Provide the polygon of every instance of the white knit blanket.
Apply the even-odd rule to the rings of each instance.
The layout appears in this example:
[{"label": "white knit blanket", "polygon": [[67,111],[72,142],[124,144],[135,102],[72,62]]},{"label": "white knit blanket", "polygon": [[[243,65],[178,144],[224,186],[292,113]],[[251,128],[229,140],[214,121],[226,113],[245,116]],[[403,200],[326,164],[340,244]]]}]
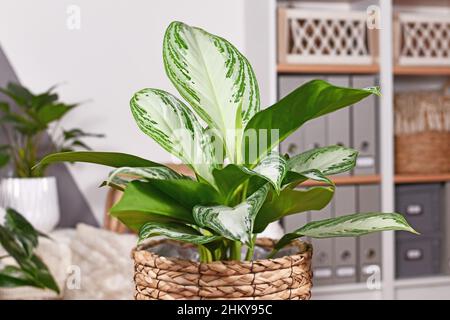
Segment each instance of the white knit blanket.
[{"label": "white knit blanket", "polygon": [[[58,230],[49,235],[54,241],[40,237],[37,252],[48,266],[62,291],[59,296],[49,290],[43,290],[27,287],[10,289],[0,288],[0,299],[117,299],[133,299],[134,288],[133,279],[133,263],[131,257],[131,250],[136,244],[137,239],[135,235],[123,235],[100,229],[83,224],[79,224],[75,230]],[[262,235],[279,239],[283,232],[278,222],[270,225]],[[13,261],[3,261],[9,264]]]},{"label": "white knit blanket", "polygon": [[[49,235],[55,240],[53,241],[41,237],[37,252],[48,266],[62,291],[60,297],[48,290],[42,290],[28,287],[9,289],[0,289],[0,299],[132,299],[134,290],[133,279],[133,265],[130,253],[137,240],[135,235],[122,235],[85,225],[80,223],[75,230],[58,230]],[[8,264],[12,261],[3,261]]]}]

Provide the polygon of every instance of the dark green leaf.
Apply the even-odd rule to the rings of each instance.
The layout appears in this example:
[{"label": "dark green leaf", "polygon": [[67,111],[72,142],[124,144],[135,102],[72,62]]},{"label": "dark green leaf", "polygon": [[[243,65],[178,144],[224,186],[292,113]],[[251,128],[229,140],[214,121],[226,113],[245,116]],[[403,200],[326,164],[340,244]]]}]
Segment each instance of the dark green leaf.
[{"label": "dark green leaf", "polygon": [[67,152],[51,154],[43,158],[36,167],[47,165],[58,162],[82,162],[98,164],[113,167],[138,167],[161,166],[163,165],[135,156],[123,153],[109,152],[74,151],[72,152]]},{"label": "dark green leaf", "polygon": [[31,102],[31,106],[34,110],[39,111],[42,107],[56,103],[58,100],[58,95],[55,93],[46,92],[32,97]]},{"label": "dark green leaf", "polygon": [[[147,213],[173,219],[185,221],[191,223],[195,223],[195,222],[192,216],[191,208],[185,207],[172,197],[161,191],[152,184],[145,182],[136,181],[129,183],[121,199],[110,211],[113,216],[116,216],[122,212],[133,212],[144,216]],[[133,221],[128,222],[122,216],[121,221],[130,227],[136,223]],[[173,195],[176,199],[179,194]]]},{"label": "dark green leaf", "polygon": [[44,288],[48,288],[56,292],[56,293],[60,293],[60,290],[56,282],[45,263],[36,255],[33,255],[31,258],[32,268],[21,266],[27,273],[32,275],[34,281],[39,285]]},{"label": "dark green leaf", "polygon": [[137,233],[143,225],[148,222],[170,223],[171,222],[181,222],[186,223],[185,221],[165,216],[159,214],[155,214],[147,212],[133,211],[120,211],[116,212],[111,212],[111,216],[112,216],[120,221],[125,225],[131,230]]},{"label": "dark green leaf", "polygon": [[65,140],[68,140],[76,138],[87,137],[92,137],[101,138],[105,136],[106,135],[100,134],[87,133],[80,129],[76,128],[75,129],[67,130],[63,131],[63,135]]},{"label": "dark green leaf", "polygon": [[74,140],[76,141],[71,142],[71,147],[79,147],[87,150],[91,150],[91,149],[88,145],[83,142],[79,140]]},{"label": "dark green leaf", "polygon": [[27,252],[16,240],[13,233],[8,229],[1,225],[0,226],[0,244],[9,255],[17,261],[21,260],[26,259],[28,258],[28,254]]},{"label": "dark green leaf", "polygon": [[30,106],[31,98],[32,100],[33,95],[28,89],[16,83],[8,83],[7,87],[5,88],[0,88],[0,91],[12,99],[17,105],[22,107],[26,107]]},{"label": "dark green leaf", "polygon": [[[248,162],[252,163],[269,150],[271,150],[282,141],[306,122],[313,119],[354,104],[372,94],[379,94],[378,88],[357,89],[351,88],[346,88],[334,86],[322,80],[313,80],[301,86],[273,105],[255,114],[250,120],[246,126],[245,131],[248,132],[256,131],[257,141],[246,141],[245,149]],[[252,155],[248,158],[249,143],[260,146],[256,157]],[[267,140],[263,135],[259,135],[261,129],[267,131]],[[272,130],[277,130],[278,136],[272,136]],[[260,147],[265,145],[266,148]],[[248,136],[252,136],[249,132]]]},{"label": "dark green leaf", "polygon": [[0,102],[0,111],[5,112],[3,113],[8,113],[10,109],[9,104],[6,102]]},{"label": "dark green leaf", "polygon": [[29,278],[28,274],[18,267],[14,266],[7,266],[0,270],[0,288],[10,288],[26,286],[35,286],[35,282]]},{"label": "dark green leaf", "polygon": [[20,214],[16,211],[10,208],[6,210],[7,213],[5,219],[5,227],[13,233],[18,241],[21,243],[26,252],[30,257],[32,255],[33,251],[38,245],[38,233],[30,223]]},{"label": "dark green leaf", "polygon": [[305,212],[305,211],[320,210],[324,208],[332,199],[334,192],[334,187],[314,187],[304,190],[283,189],[279,196],[272,192],[268,197],[256,217],[255,226],[255,232],[258,233],[263,232],[269,223],[276,221],[287,215]]},{"label": "dark green leaf", "polygon": [[213,174],[214,178],[219,189],[224,198],[228,199],[237,189],[242,183],[248,180],[251,175],[249,172],[245,171],[245,173],[238,165],[230,164],[225,167],[220,169],[214,169]]},{"label": "dark green leaf", "polygon": [[69,111],[75,106],[73,105],[68,105],[61,103],[57,103],[59,104],[49,104],[44,106],[37,111],[37,118],[41,124],[48,124],[52,122],[60,119]]},{"label": "dark green leaf", "polygon": [[0,168],[1,168],[9,163],[10,158],[9,154],[2,152],[0,152]]}]

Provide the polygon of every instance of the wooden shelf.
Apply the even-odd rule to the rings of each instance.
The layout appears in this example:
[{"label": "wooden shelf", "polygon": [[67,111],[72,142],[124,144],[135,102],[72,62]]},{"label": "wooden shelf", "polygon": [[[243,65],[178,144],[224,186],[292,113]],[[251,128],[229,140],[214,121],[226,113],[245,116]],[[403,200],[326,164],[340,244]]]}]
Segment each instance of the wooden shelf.
[{"label": "wooden shelf", "polygon": [[411,66],[394,66],[394,74],[397,75],[408,75],[441,76],[450,76],[450,66],[425,66],[421,67]]},{"label": "wooden shelf", "polygon": [[450,173],[448,174],[438,174],[416,175],[396,175],[395,178],[395,183],[398,184],[405,184],[420,183],[424,183],[443,182],[450,181]]},{"label": "wooden shelf", "polygon": [[[283,74],[311,74],[315,73],[322,74],[377,74],[379,71],[379,66],[374,64],[374,65],[310,65],[284,64],[278,64],[277,69],[278,73]],[[413,66],[394,66],[394,75],[413,75],[436,76],[450,76],[450,66],[425,66],[421,67]]]},{"label": "wooden shelf", "polygon": [[[394,179],[396,184],[430,183],[439,182],[443,182],[450,181],[450,172],[445,174],[438,174],[404,175],[395,175]],[[343,176],[336,176],[328,177],[337,185],[352,185],[373,184],[377,184],[381,182],[381,175],[371,175],[349,176]],[[190,176],[194,175],[192,171],[188,166],[181,164],[165,164],[169,167],[182,174]],[[301,184],[304,186],[312,186],[323,185],[325,184],[314,181],[309,180]]]},{"label": "wooden shelf", "polygon": [[379,68],[378,65],[308,65],[286,64],[278,64],[277,69],[278,73],[287,74],[310,73],[336,74],[375,74],[379,72]]},{"label": "wooden shelf", "polygon": [[[378,175],[363,175],[359,176],[338,176],[328,177],[337,185],[351,185],[372,184],[376,184],[381,182],[381,177]],[[309,180],[301,184],[301,186],[311,186],[322,185],[324,184],[318,182]]]}]

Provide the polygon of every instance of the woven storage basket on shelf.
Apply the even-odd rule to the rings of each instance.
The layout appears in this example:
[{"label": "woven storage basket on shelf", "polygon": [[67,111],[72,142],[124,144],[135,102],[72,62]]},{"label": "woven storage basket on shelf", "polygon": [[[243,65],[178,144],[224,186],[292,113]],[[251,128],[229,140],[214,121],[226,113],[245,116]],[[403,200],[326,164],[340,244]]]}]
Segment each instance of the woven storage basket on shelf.
[{"label": "woven storage basket on shelf", "polygon": [[442,92],[429,92],[410,92],[397,94],[395,98],[395,163],[396,173],[403,174],[427,174],[450,173],[450,97]]},{"label": "woven storage basket on shelf", "polygon": [[[298,249],[298,254],[272,259],[264,259],[252,261],[218,261],[210,263],[201,263],[177,258],[160,256],[147,250],[163,242],[175,242],[168,240],[156,240],[135,249],[132,254],[135,262],[135,274],[134,278],[136,286],[135,300],[162,300],[185,299],[199,300],[214,299],[242,299],[246,300],[263,299],[294,300],[304,300],[309,299],[311,294],[312,280],[311,264],[312,248],[310,244],[296,240],[291,244]],[[274,242],[269,239],[257,239],[257,245],[267,248],[273,248]]]},{"label": "woven storage basket on shelf", "polygon": [[366,11],[347,11],[313,10],[294,8],[287,8],[279,7],[278,12],[278,62],[290,64],[322,64],[370,65],[375,62],[377,53],[376,30],[367,29],[367,21],[368,15]]}]

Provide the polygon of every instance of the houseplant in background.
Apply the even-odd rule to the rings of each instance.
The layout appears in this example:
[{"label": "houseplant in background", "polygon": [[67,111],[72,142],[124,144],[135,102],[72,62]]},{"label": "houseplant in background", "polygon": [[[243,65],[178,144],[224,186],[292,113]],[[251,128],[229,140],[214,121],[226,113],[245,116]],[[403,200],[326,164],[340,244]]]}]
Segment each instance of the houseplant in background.
[{"label": "houseplant in background", "polygon": [[[351,170],[355,164],[357,152],[349,148],[334,146],[310,150],[291,158],[279,154],[275,150],[279,143],[307,121],[353,104],[372,94],[378,94],[378,88],[357,89],[337,87],[320,80],[310,81],[267,109],[260,110],[258,84],[249,62],[236,48],[224,39],[180,22],[172,22],[164,36],[163,55],[166,73],[182,97],[190,104],[191,108],[173,95],[159,89],[142,89],[131,98],[131,111],[140,129],[195,171],[195,178],[184,176],[163,165],[128,154],[101,152],[73,152],[53,154],[44,158],[39,165],[62,161],[83,161],[116,167],[103,184],[124,191],[123,197],[111,210],[112,214],[133,230],[138,231],[141,241],[157,235],[163,236],[165,240],[144,242],[134,251],[136,291],[136,299],[262,298],[305,299],[310,298],[311,278],[311,245],[295,239],[305,236],[315,238],[362,235],[382,230],[403,230],[415,232],[399,213],[360,213],[309,223],[275,241],[256,238],[270,223],[289,215],[324,208],[332,198],[336,186],[327,176]],[[308,179],[317,181],[323,185],[307,188],[300,185]],[[198,258],[192,252],[192,246],[197,249]]]},{"label": "houseplant in background", "polygon": [[[20,214],[13,209],[7,208],[6,212],[4,225],[0,225],[0,288],[14,288],[28,286],[44,289],[49,289],[59,294],[60,290],[54,278],[45,263],[34,252],[38,244],[38,236],[46,236],[38,231]],[[3,263],[6,259],[13,259],[16,264]]]},{"label": "houseplant in background", "polygon": [[[100,135],[86,133],[79,129],[63,130],[58,123],[70,111],[79,106],[79,104],[67,104],[60,101],[53,88],[36,95],[26,88],[16,83],[10,83],[4,88],[0,88],[0,92],[5,96],[6,100],[0,98],[0,130],[6,139],[7,143],[0,146],[0,168],[8,165],[11,172],[8,178],[2,179],[0,183],[0,206],[7,207],[12,207],[24,214],[34,227],[45,232],[51,231],[59,221],[59,211],[57,190],[55,177],[46,177],[46,166],[42,166],[36,170],[32,170],[43,154],[50,152],[61,152],[72,151],[76,148],[90,149],[81,139],[88,137],[96,137]],[[51,142],[46,136],[47,131],[50,136]]]}]

